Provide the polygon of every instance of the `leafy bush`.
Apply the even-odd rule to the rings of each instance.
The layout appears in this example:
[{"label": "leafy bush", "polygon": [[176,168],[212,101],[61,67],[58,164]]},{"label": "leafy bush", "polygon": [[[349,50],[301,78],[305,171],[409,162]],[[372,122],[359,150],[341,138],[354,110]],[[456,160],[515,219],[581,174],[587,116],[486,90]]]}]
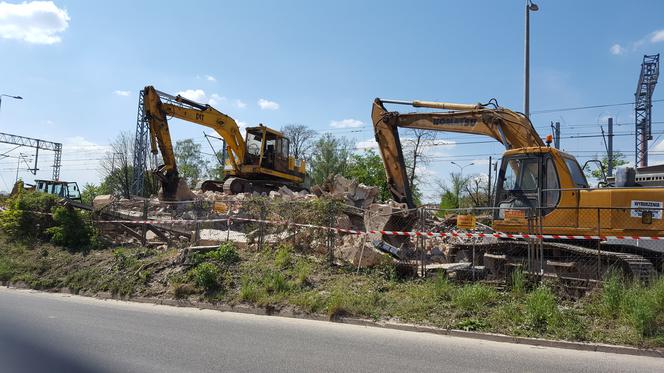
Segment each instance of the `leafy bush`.
[{"label": "leafy bush", "polygon": [[86,247],[90,246],[92,235],[92,229],[83,218],[81,212],[73,209],[64,207],[56,207],[53,211],[53,219],[55,226],[48,228],[47,232],[52,235],[51,240],[54,244],[74,249]]},{"label": "leafy bush", "polygon": [[0,228],[11,238],[17,240],[44,239],[48,237],[46,230],[54,225],[52,217],[50,215],[51,211],[57,204],[57,197],[49,194],[42,193],[21,191],[7,200],[6,206],[6,210],[0,212]]},{"label": "leafy bush", "polygon": [[456,326],[456,328],[467,331],[472,331],[485,329],[489,326],[488,325],[485,321],[476,319],[466,319],[459,322]]},{"label": "leafy bush", "polygon": [[545,286],[540,286],[528,295],[526,299],[526,313],[528,322],[531,327],[540,331],[545,331],[547,327],[559,313],[555,296],[551,289]]},{"label": "leafy bush", "polygon": [[195,267],[191,272],[192,277],[194,282],[197,286],[206,290],[206,291],[213,290],[219,287],[219,282],[220,272],[219,268],[215,265],[211,263],[202,263]]},{"label": "leafy bush", "polygon": [[226,242],[221,244],[219,248],[206,254],[207,258],[217,261],[221,263],[229,266],[237,263],[240,261],[240,257],[234,246],[232,242]]}]

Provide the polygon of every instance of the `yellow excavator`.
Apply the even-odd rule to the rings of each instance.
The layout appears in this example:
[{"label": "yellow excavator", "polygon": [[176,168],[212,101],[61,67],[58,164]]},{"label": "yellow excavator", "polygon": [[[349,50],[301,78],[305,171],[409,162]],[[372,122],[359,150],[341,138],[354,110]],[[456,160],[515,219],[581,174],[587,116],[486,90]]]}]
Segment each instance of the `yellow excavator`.
[{"label": "yellow excavator", "polygon": [[[543,141],[528,118],[523,114],[498,106],[494,99],[485,104],[462,104],[441,102],[386,100],[376,98],[372,107],[372,118],[375,134],[384,163],[390,191],[396,201],[415,207],[406,171],[403,153],[399,138],[399,128],[418,129],[484,135],[494,138],[506,147],[491,204],[494,209],[493,229],[507,233],[537,233],[550,235],[601,236],[664,236],[664,221],[661,208],[664,203],[664,188],[640,187],[625,177],[614,187],[591,188],[581,167],[573,155],[549,146],[551,141],[550,137]],[[651,276],[657,271],[662,271],[663,251],[653,250],[622,243],[610,243],[586,240],[577,242],[549,240],[543,248],[541,271],[565,271],[581,278],[597,277],[616,265],[641,278]],[[407,105],[418,108],[441,109],[437,111],[403,113],[386,110],[385,104]],[[504,246],[494,245],[491,250],[499,250],[495,255],[519,256],[524,252],[513,243]],[[538,212],[535,221],[526,214],[528,209]]]},{"label": "yellow excavator", "polygon": [[179,175],[167,118],[172,117],[211,128],[225,141],[228,157],[224,166],[225,176],[224,180],[207,180],[201,184],[202,190],[222,191],[228,194],[236,194],[246,192],[265,192],[286,186],[294,190],[306,189],[307,178],[304,161],[296,159],[289,154],[290,141],[280,132],[262,125],[246,128],[246,138],[243,137],[239,127],[234,119],[209,105],[195,102],[179,95],[175,96],[161,92],[150,86],[146,86],[143,91],[143,106],[144,114],[149,126],[151,149],[153,154],[161,153],[164,162],[155,171],[161,183],[161,198],[167,200],[188,200],[191,194],[188,187]]}]

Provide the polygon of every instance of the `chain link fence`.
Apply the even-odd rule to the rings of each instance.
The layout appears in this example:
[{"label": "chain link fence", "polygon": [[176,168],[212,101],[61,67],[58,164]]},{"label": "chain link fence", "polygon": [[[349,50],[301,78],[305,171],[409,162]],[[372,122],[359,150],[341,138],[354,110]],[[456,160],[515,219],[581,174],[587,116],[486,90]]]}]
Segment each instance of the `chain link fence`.
[{"label": "chain link fence", "polygon": [[[620,270],[645,282],[663,271],[664,240],[646,239],[664,232],[664,210],[657,208],[523,208],[498,208],[476,207],[457,209],[444,209],[431,205],[409,210],[397,205],[377,205],[365,210],[328,198],[283,199],[261,196],[233,197],[211,201],[166,202],[149,199],[113,202],[95,214],[95,223],[101,233],[118,243],[135,243],[181,247],[215,245],[230,240],[253,251],[286,244],[301,252],[311,252],[324,256],[329,263],[343,262],[359,268],[377,265],[384,261],[386,253],[401,267],[421,276],[439,273],[462,280],[508,281],[515,270],[540,279],[550,277],[567,280],[575,286],[586,287],[602,279],[612,270]],[[623,237],[624,232],[630,232],[631,237]]]}]

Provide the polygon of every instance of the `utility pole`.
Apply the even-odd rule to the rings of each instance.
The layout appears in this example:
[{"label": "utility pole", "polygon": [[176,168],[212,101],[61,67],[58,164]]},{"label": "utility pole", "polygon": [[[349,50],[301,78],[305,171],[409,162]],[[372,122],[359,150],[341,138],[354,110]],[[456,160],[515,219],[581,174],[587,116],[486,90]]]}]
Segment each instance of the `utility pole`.
[{"label": "utility pole", "polygon": [[530,11],[538,11],[539,7],[530,0],[527,0],[525,5],[525,28],[524,63],[524,112],[525,116],[529,118],[530,111],[529,110],[529,86],[530,64]]},{"label": "utility pole", "polygon": [[560,122],[551,122],[551,127],[554,145],[555,149],[560,149]]},{"label": "utility pole", "polygon": [[488,200],[487,202],[489,208],[490,207],[492,203],[490,202],[492,201],[491,198],[492,172],[492,156],[489,156],[489,166],[488,181],[487,190],[488,198],[487,196]]},{"label": "utility pole", "polygon": [[608,118],[608,139],[607,154],[608,168],[608,177],[614,176],[613,175],[613,162],[614,164],[613,157],[613,118]]}]

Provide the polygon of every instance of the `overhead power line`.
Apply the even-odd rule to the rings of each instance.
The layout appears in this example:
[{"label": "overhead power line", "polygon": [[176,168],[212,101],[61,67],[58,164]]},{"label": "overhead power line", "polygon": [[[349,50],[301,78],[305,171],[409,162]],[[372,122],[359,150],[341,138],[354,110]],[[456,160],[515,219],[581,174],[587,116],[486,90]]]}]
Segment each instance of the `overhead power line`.
[{"label": "overhead power line", "polygon": [[[594,105],[574,107],[563,108],[553,109],[548,109],[533,111],[529,114],[540,114],[557,112],[572,111],[591,109],[611,107],[620,106],[635,105],[634,101],[630,102],[610,104]],[[652,100],[653,103],[658,102],[664,102],[664,99],[660,99],[656,100]]]}]

